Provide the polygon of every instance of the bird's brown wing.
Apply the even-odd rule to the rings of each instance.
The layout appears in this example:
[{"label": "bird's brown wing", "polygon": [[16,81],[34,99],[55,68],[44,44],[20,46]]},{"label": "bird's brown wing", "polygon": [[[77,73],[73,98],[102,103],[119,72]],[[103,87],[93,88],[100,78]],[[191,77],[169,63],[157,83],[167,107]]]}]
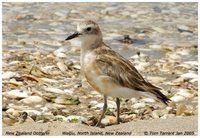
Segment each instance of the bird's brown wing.
[{"label": "bird's brown wing", "polygon": [[109,48],[105,47],[105,48],[98,49],[95,51],[97,55],[96,59],[96,63],[98,67],[102,70],[102,72],[109,76],[113,78],[122,86],[126,87],[143,92],[150,92],[156,96],[159,99],[166,104],[169,100],[169,98],[168,98],[160,92],[160,88],[159,88],[144,80],[144,79],[132,64],[131,62],[127,60],[117,53]]}]

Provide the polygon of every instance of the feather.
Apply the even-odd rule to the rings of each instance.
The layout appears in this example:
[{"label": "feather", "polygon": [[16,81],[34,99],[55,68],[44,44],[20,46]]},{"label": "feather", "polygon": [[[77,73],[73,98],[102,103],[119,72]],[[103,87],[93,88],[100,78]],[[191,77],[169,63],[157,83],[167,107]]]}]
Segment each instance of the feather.
[{"label": "feather", "polygon": [[119,54],[114,51],[110,48],[104,44],[104,46],[99,47],[95,49],[94,50],[95,54],[97,55],[95,61],[99,69],[106,75],[107,75],[116,80],[117,83],[124,87],[130,88],[138,91],[145,92],[149,92],[156,96],[156,97],[164,103],[167,104],[170,100],[170,99],[160,92],[160,88],[157,87],[150,83],[145,80],[133,65],[131,62],[124,58]]}]

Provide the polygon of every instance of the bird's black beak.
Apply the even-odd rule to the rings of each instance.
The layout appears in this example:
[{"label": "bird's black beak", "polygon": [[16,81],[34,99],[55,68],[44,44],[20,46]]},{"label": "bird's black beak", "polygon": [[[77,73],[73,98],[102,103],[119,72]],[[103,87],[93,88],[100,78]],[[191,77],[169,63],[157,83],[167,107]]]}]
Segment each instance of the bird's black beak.
[{"label": "bird's black beak", "polygon": [[74,33],[69,35],[65,40],[70,40],[79,36],[80,35],[82,35],[78,32],[74,32]]}]

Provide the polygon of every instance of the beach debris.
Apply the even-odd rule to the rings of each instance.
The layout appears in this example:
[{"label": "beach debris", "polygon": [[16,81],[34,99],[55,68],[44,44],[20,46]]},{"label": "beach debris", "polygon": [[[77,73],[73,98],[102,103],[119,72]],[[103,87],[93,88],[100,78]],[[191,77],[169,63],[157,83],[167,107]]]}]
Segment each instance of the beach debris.
[{"label": "beach debris", "polygon": [[26,98],[25,98],[19,101],[22,102],[25,104],[31,105],[38,104],[42,104],[43,100],[43,98],[39,96],[30,96]]},{"label": "beach debris", "polygon": [[5,72],[2,74],[2,79],[8,79],[19,76],[20,75],[15,72],[9,71]]},{"label": "beach debris", "polygon": [[172,101],[177,102],[181,102],[185,100],[185,97],[184,97],[180,95],[176,95],[178,96],[174,96],[170,98]]},{"label": "beach debris", "polygon": [[[70,42],[65,42],[66,33],[71,30],[73,25],[69,21],[87,11],[87,8],[76,9],[77,4],[49,4],[43,3],[26,8],[26,3],[19,4],[7,3],[3,3],[4,13],[2,33],[3,31],[2,52],[2,121],[3,126],[14,125],[26,122],[39,122],[64,121],[70,123],[82,122],[87,125],[95,126],[98,120],[97,115],[101,111],[104,104],[102,94],[96,91],[88,85],[88,83],[81,74],[80,52],[80,42],[77,40]],[[151,5],[134,3],[124,4],[110,4],[105,9],[106,3],[97,4],[92,4],[96,9],[92,10],[92,15],[96,15],[97,20],[101,19],[101,23],[105,43],[111,45],[113,49],[129,60],[147,81],[162,89],[162,93],[172,100],[168,106],[162,107],[160,101],[145,97],[140,97],[128,99],[121,98],[121,112],[120,116],[122,123],[140,120],[148,120],[157,118],[162,119],[178,116],[189,116],[198,115],[198,30],[197,15],[197,11],[193,3],[184,4],[180,3],[170,4],[166,7],[162,9],[162,4]],[[108,108],[106,112],[103,124],[106,126],[115,124],[116,114],[116,98],[108,97]],[[182,14],[183,7],[187,7],[187,14]],[[67,18],[69,19],[63,27],[61,22]],[[48,11],[47,14],[41,14],[41,5],[43,12]],[[162,16],[164,13],[173,13],[166,16]],[[20,15],[15,15],[17,12],[20,8]],[[82,116],[87,121],[80,121]],[[100,18],[103,14],[106,18]],[[131,13],[134,7],[134,14]],[[191,19],[185,22],[186,18]],[[52,20],[58,20],[53,23]],[[141,8],[146,10],[140,10]]]},{"label": "beach debris", "polygon": [[55,103],[59,104],[68,105],[76,105],[80,104],[80,102],[78,98],[79,97],[73,97],[69,95],[62,95],[58,96],[55,100]]},{"label": "beach debris", "polygon": [[142,108],[143,108],[147,105],[144,103],[137,103],[133,105],[133,108],[137,109]]},{"label": "beach debris", "polygon": [[181,103],[182,104],[178,104],[177,107],[176,112],[176,116],[179,116],[185,112],[187,108],[186,108],[185,104]]},{"label": "beach debris", "polygon": [[115,124],[117,120],[116,117],[112,116],[104,116],[106,117],[102,119],[101,122],[102,124],[106,126],[110,125]]},{"label": "beach debris", "polygon": [[81,116],[71,115],[67,117],[66,116],[66,121],[67,121],[71,123],[81,123],[82,121],[86,121],[86,118],[85,118]]},{"label": "beach debris", "polygon": [[28,97],[28,92],[24,90],[16,89],[15,90],[11,90],[11,91],[5,93],[4,95],[9,98],[24,98]]}]

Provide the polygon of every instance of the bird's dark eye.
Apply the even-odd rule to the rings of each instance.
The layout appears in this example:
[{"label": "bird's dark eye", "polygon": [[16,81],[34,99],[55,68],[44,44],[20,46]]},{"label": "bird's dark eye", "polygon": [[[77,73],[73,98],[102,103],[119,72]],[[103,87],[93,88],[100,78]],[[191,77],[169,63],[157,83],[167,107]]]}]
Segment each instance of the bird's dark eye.
[{"label": "bird's dark eye", "polygon": [[88,31],[88,32],[92,30],[92,29],[93,28],[89,27],[85,29]]}]

